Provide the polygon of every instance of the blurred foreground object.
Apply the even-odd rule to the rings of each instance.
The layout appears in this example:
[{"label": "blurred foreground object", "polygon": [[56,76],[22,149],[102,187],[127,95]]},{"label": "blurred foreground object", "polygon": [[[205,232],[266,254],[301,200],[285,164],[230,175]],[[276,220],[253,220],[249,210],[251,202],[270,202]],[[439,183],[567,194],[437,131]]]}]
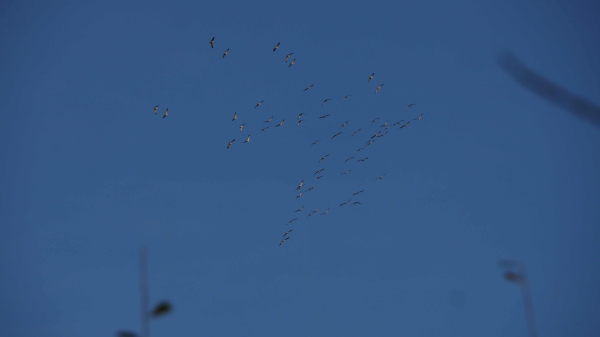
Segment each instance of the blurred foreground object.
[{"label": "blurred foreground object", "polygon": [[537,335],[535,328],[533,305],[531,294],[529,287],[524,264],[518,261],[510,260],[499,260],[499,267],[506,270],[504,277],[507,281],[515,283],[521,287],[525,310],[528,329],[530,337],[536,337]]},{"label": "blurred foreground object", "polygon": [[152,316],[156,317],[164,315],[170,312],[171,312],[172,308],[171,304],[169,302],[163,301],[156,306],[152,312]]},{"label": "blurred foreground object", "polygon": [[600,127],[600,108],[580,97],[553,83],[520,63],[518,59],[510,52],[506,52],[497,59],[498,65],[522,85],[548,101],[567,110],[573,114],[594,124]]}]

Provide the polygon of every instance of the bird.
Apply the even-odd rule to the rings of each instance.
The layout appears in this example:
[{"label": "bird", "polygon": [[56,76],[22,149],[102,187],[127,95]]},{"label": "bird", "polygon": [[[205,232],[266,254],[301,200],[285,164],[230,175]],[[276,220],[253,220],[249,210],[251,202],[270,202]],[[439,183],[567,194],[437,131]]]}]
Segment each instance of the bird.
[{"label": "bird", "polygon": [[366,147],[374,143],[375,140],[370,140],[370,142],[369,140],[365,146]]},{"label": "bird", "polygon": [[423,115],[422,113],[418,118],[412,120],[420,120]]},{"label": "bird", "polygon": [[300,113],[298,116],[298,119],[302,118],[300,117],[306,114],[303,113]]},{"label": "bird", "polygon": [[320,140],[318,140],[314,142],[310,145],[313,146],[311,145],[316,145]]},{"label": "bird", "polygon": [[341,206],[345,205],[352,200],[350,199],[345,202],[339,205]]},{"label": "bird", "polygon": [[345,162],[347,162],[356,157],[354,156],[351,157],[345,160]]},{"label": "bird", "polygon": [[357,160],[359,161],[357,162],[361,162],[362,161],[363,162],[367,160],[369,158],[367,157],[366,157],[362,159]]},{"label": "bird", "polygon": [[296,59],[297,58],[293,59],[290,63],[288,67],[291,67],[294,63]]},{"label": "bird", "polygon": [[277,125],[276,126],[276,127],[281,126],[283,124],[284,120],[283,120]]},{"label": "bird", "polygon": [[299,126],[303,121],[304,120],[300,120],[297,122],[297,126]]},{"label": "bird", "polygon": [[348,170],[346,171],[341,173],[340,175],[346,175],[352,170]]},{"label": "bird", "polygon": [[291,53],[287,55],[286,56],[285,62],[287,62],[290,56],[294,54],[295,53]]},{"label": "bird", "polygon": [[330,155],[328,154],[324,156],[318,161],[320,162],[325,159]]},{"label": "bird", "polygon": [[352,204],[350,205],[352,206],[357,204],[361,204],[361,203],[357,201]]},{"label": "bird", "polygon": [[279,246],[280,245],[281,246],[285,241],[289,239],[289,237],[288,237],[284,239],[280,242]]},{"label": "bird", "polygon": [[296,190],[300,189],[303,185],[303,181],[304,183],[303,179],[299,185]]},{"label": "bird", "polygon": [[171,304],[168,302],[160,302],[152,311],[152,316],[159,316],[170,312],[172,308]]},{"label": "bird", "polygon": [[296,220],[298,219],[296,218],[295,218],[291,220],[287,223],[286,224],[286,225],[291,223],[295,221]]},{"label": "bird", "polygon": [[319,214],[321,215],[325,215],[328,214],[329,208],[327,208],[327,210],[323,213]]},{"label": "bird", "polygon": [[351,136],[353,136],[360,131],[362,130],[360,129],[358,129],[358,130],[354,132]]},{"label": "bird", "polygon": [[343,123],[339,129],[341,129],[349,122],[347,121],[344,123]]},{"label": "bird", "polygon": [[377,121],[377,120],[381,118],[376,118],[371,122],[373,123]]},{"label": "bird", "polygon": [[304,205],[299,209],[294,212],[301,212],[305,206]]},{"label": "bird", "polygon": [[321,119],[325,118],[331,115],[329,114],[319,117]]},{"label": "bird", "polygon": [[310,89],[315,85],[313,84],[311,84],[311,85],[303,90],[304,91],[306,91]]},{"label": "bird", "polygon": [[381,180],[384,178],[382,177],[386,175],[384,174],[382,175],[378,178],[376,180],[378,179]]},{"label": "bird", "polygon": [[302,192],[300,192],[298,196],[295,198],[297,199],[301,197],[302,196]]},{"label": "bird", "polygon": [[264,128],[260,131],[262,132],[269,128],[268,126]]},{"label": "bird", "polygon": [[277,50],[279,48],[280,42],[278,42],[278,44],[274,47],[273,52]]},{"label": "bird", "polygon": [[405,120],[401,120],[397,122],[396,122],[391,126],[394,126],[400,124],[400,122],[404,121]]},{"label": "bird", "polygon": [[242,143],[245,143],[250,142],[250,135],[248,135],[247,140]]},{"label": "bird", "polygon": [[371,137],[371,139],[372,139],[378,136],[381,132],[380,130],[378,133]]},{"label": "bird", "polygon": [[168,116],[168,108],[167,108],[163,117],[161,118],[166,118],[164,117]]},{"label": "bird", "polygon": [[333,100],[331,99],[325,99],[322,104],[322,106],[328,101]]},{"label": "bird", "polygon": [[363,190],[361,190],[357,192],[352,195],[357,195],[365,191]]},{"label": "bird", "polygon": [[388,122],[387,119],[386,122],[380,127],[386,127]]},{"label": "bird", "polygon": [[324,176],[319,176],[315,179],[318,180]]},{"label": "bird", "polygon": [[343,101],[349,97],[353,95],[346,95],[343,100]]},{"label": "bird", "polygon": [[233,121],[237,119],[237,114],[238,113],[234,112],[234,116],[232,120]]},{"label": "bird", "polygon": [[320,169],[320,170],[314,173],[314,175],[315,175],[323,171],[325,169]]},{"label": "bird", "polygon": [[241,125],[240,126],[239,128],[240,132],[243,132],[243,127],[247,124],[245,123]]},{"label": "bird", "polygon": [[158,105],[154,107],[155,116],[157,113],[157,108],[160,106]]},{"label": "bird", "polygon": [[264,122],[266,122],[270,123],[272,121],[273,117],[273,116],[268,120]]},{"label": "bird", "polygon": [[358,152],[364,149],[365,148],[360,148],[356,151]]},{"label": "bird", "polygon": [[222,57],[223,58],[228,54],[229,48],[228,48],[224,53]]},{"label": "bird", "polygon": [[261,101],[255,105],[255,109],[256,108],[261,105],[264,101],[263,99],[262,101]]},{"label": "bird", "polygon": [[340,132],[336,134],[332,137],[332,139],[336,137],[342,133],[343,132]]},{"label": "bird", "polygon": [[235,140],[234,138],[233,140],[228,143],[227,148],[228,149],[232,144]]},{"label": "bird", "polygon": [[215,37],[213,37],[210,41],[211,48],[214,48],[214,41]]},{"label": "bird", "polygon": [[408,111],[410,107],[416,104],[410,104],[411,105],[408,105],[407,109]]},{"label": "bird", "polygon": [[400,125],[400,129],[406,127],[410,122],[409,120],[408,122],[401,126]]},{"label": "bird", "polygon": [[314,185],[305,191],[306,192],[313,190],[314,190],[314,189],[316,186],[316,184]]},{"label": "bird", "polygon": [[384,84],[382,84],[378,87],[377,88],[375,94],[377,93]]},{"label": "bird", "polygon": [[373,72],[372,75],[369,77],[368,81],[369,83],[372,78],[373,78],[374,74]]},{"label": "bird", "polygon": [[[388,131],[386,131],[386,132],[379,136],[380,137],[384,137],[387,133],[388,135]],[[389,130],[389,127],[388,128]]]},{"label": "bird", "polygon": [[291,232],[292,232],[291,228],[290,230],[286,232],[283,236],[284,237],[290,233]]},{"label": "bird", "polygon": [[318,213],[319,208],[318,207],[316,211],[312,211],[308,216],[307,214],[307,218],[311,216],[316,213]]}]

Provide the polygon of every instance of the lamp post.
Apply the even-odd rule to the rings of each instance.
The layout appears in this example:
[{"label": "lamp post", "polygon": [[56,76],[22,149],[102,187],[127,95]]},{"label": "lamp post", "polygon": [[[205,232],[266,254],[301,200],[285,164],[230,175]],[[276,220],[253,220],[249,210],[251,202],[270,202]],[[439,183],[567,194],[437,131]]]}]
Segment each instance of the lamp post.
[{"label": "lamp post", "polygon": [[504,278],[510,282],[517,283],[521,288],[527,323],[529,334],[532,337],[537,337],[535,326],[534,314],[532,297],[528,282],[525,265],[519,261],[511,260],[503,260],[499,261],[499,267],[505,270]]}]

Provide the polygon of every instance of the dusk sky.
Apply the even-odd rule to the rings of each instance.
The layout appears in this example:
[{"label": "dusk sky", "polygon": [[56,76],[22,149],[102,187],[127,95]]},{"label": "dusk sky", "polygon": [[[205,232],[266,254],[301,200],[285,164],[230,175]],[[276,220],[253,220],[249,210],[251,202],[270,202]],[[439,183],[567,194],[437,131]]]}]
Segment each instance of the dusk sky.
[{"label": "dusk sky", "polygon": [[[523,65],[598,107],[600,103],[600,1],[310,1],[294,2],[214,1],[4,1],[0,2],[0,230],[0,336],[114,336],[121,330],[140,332],[139,248],[148,247],[150,302],[171,301],[174,312],[151,321],[151,336],[528,336],[520,286],[506,281],[497,261],[515,258],[527,265],[538,336],[600,336],[600,127],[550,102],[515,81],[497,62],[498,56],[510,51]],[[378,131],[389,133],[365,146]]]}]

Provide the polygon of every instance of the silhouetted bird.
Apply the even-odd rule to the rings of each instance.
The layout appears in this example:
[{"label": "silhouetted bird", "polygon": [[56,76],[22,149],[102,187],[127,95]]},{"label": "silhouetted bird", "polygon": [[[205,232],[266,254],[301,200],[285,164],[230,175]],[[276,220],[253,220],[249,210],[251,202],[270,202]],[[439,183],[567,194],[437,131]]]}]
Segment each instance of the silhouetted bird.
[{"label": "silhouetted bird", "polygon": [[234,138],[233,140],[228,143],[227,148],[228,149],[232,144],[235,140]]},{"label": "silhouetted bird", "polygon": [[263,99],[262,101],[261,101],[255,105],[255,109],[256,108],[261,105],[264,101]]},{"label": "silhouetted bird", "polygon": [[286,56],[285,62],[287,62],[290,56],[294,54],[295,53],[291,53],[287,55]]},{"label": "silhouetted bird", "polygon": [[277,50],[279,48],[280,42],[278,42],[278,44],[274,47],[273,52]]},{"label": "silhouetted bird", "polygon": [[166,118],[164,117],[168,116],[168,108],[167,108],[163,117],[161,118]]},{"label": "silhouetted bird", "polygon": [[154,107],[155,116],[157,113],[157,108],[160,106],[158,105]]},{"label": "silhouetted bird", "polygon": [[215,40],[214,36],[210,41],[211,48],[214,48],[214,38]]},{"label": "silhouetted bird", "polygon": [[310,89],[315,85],[313,84],[310,85],[310,86],[303,90],[304,91],[306,91]]},{"label": "silhouetted bird", "polygon": [[228,54],[229,48],[228,48],[224,53],[222,57],[223,58]]},{"label": "silhouetted bird", "polygon": [[375,93],[377,93],[381,88],[384,84],[382,84],[378,87],[377,88]]},{"label": "silhouetted bird", "polygon": [[373,78],[374,74],[373,72],[372,75],[369,77],[368,81],[369,83],[372,78]]},{"label": "silhouetted bird", "polygon": [[291,67],[295,62],[296,58],[294,59],[290,62],[290,63],[288,67]]}]

